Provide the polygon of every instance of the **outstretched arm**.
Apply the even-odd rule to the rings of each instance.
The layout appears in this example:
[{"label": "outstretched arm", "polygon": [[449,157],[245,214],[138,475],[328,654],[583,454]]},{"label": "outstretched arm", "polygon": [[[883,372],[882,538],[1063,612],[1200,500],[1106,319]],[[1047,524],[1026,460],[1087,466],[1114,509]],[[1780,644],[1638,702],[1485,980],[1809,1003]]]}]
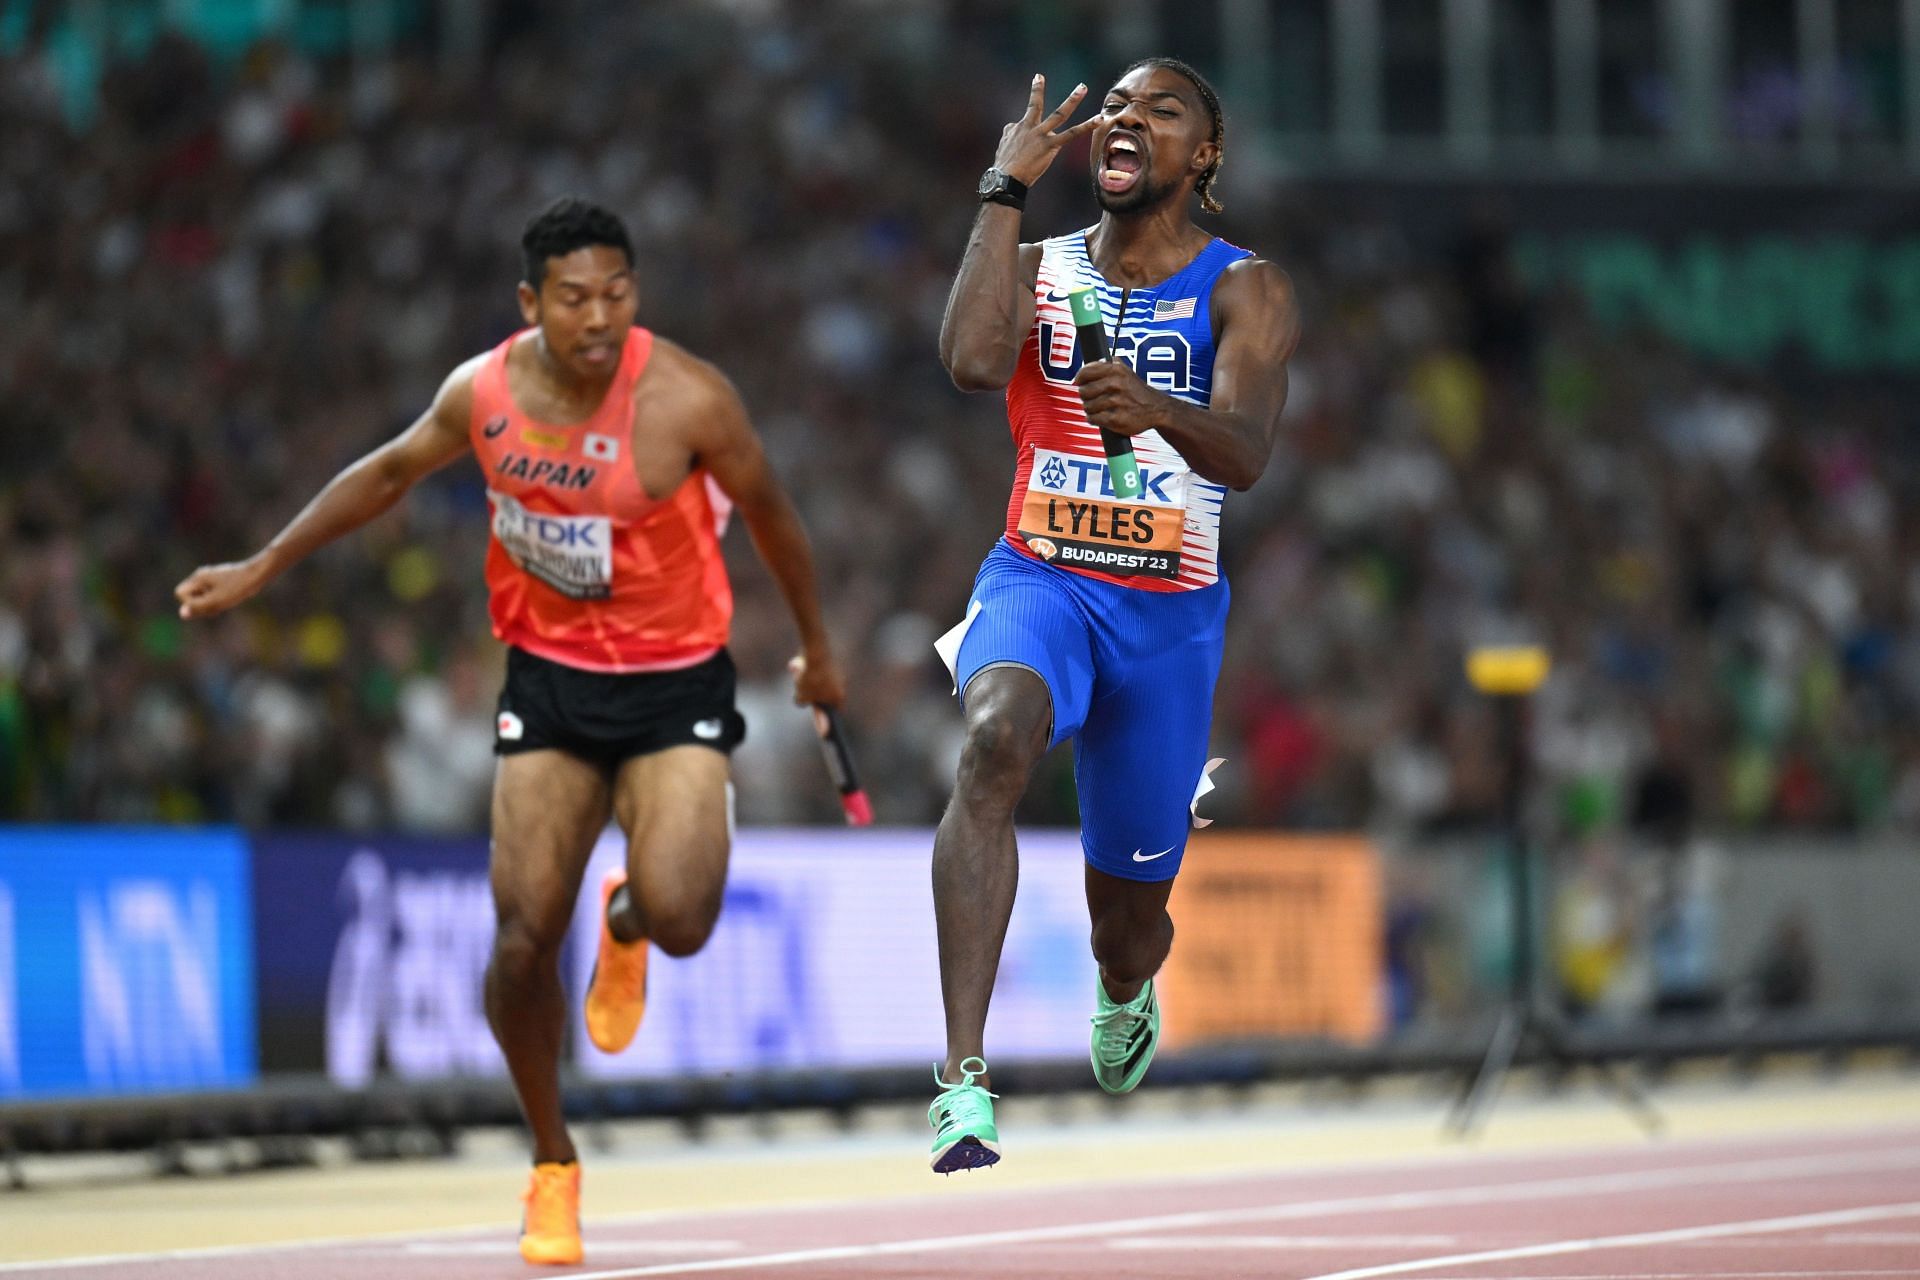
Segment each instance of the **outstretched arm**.
[{"label": "outstretched arm", "polygon": [[1092,423],[1130,436],[1156,429],[1198,475],[1237,490],[1249,488],[1259,479],[1269,460],[1288,392],[1288,364],[1299,338],[1299,317],[1290,279],[1276,264],[1258,259],[1249,259],[1226,270],[1215,287],[1211,303],[1218,335],[1210,409],[1202,409],[1151,388],[1125,365],[1114,361],[1088,363],[1076,378]]},{"label": "outstretched arm", "polygon": [[344,468],[268,545],[245,560],[201,567],[175,588],[182,619],[213,617],[251,598],[280,574],[318,548],[386,512],[416,481],[469,449],[468,424],[472,403],[472,377],[477,358],[451,374],[426,412],[399,435]]},{"label": "outstretched arm", "polygon": [[757,553],[774,578],[794,618],[802,648],[793,665],[796,703],[838,707],[845,699],[845,683],[822,619],[810,543],[794,506],[772,470],[738,393],[718,369],[689,357],[690,379],[688,406],[696,426],[696,457],[736,506],[748,528]]},{"label": "outstretched arm", "polygon": [[[1038,246],[1022,246],[1019,240],[1021,210],[983,201],[975,220],[969,241],[948,300],[940,338],[941,359],[957,387],[966,391],[1003,389],[1013,377],[1021,348],[1034,321],[1033,289],[1040,257]],[[1087,91],[1081,84],[1055,110],[1043,117],[1044,77],[1035,75],[1025,115],[1005,127],[993,165],[1029,187],[1043,175],[1061,148],[1099,123],[1096,116],[1058,132]]]}]

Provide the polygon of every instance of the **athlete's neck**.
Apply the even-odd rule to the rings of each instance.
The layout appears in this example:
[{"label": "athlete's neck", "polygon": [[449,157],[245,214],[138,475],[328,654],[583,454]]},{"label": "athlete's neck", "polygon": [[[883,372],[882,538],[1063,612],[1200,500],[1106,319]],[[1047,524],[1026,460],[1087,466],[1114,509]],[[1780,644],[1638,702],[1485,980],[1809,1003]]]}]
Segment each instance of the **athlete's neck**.
[{"label": "athlete's neck", "polygon": [[1182,200],[1128,213],[1104,212],[1099,224],[1088,237],[1087,249],[1093,265],[1108,282],[1124,287],[1141,288],[1166,280],[1188,264],[1211,239],[1186,213],[1184,194]]},{"label": "athlete's neck", "polygon": [[590,412],[604,400],[617,374],[618,362],[604,374],[584,376],[572,370],[553,353],[542,330],[535,329],[530,346],[539,375],[549,396],[557,403]]}]

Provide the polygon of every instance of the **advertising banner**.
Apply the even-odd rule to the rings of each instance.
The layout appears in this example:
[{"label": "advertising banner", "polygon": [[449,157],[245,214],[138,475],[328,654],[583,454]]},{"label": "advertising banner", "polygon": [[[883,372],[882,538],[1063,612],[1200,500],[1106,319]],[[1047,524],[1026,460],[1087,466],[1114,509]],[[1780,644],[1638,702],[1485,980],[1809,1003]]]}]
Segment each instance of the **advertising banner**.
[{"label": "advertising banner", "polygon": [[[587,1074],[603,1077],[827,1067],[931,1065],[945,1050],[930,872],[931,830],[794,830],[743,831],[736,842],[722,917],[709,945],[695,957],[677,961],[656,953],[649,968],[648,1014],[632,1047],[610,1058],[578,1035],[578,1065]],[[1076,832],[1022,832],[1019,888],[989,1016],[988,1045],[998,1059],[1085,1056],[1095,971],[1089,950],[1081,849]],[[597,848],[575,920],[574,990],[578,1001],[593,967],[599,875],[620,863],[624,844],[616,831]]]},{"label": "advertising banner", "polygon": [[1212,1040],[1314,1036],[1365,1043],[1383,1031],[1384,902],[1379,857],[1370,842],[1358,837],[1211,834],[1194,836],[1168,906],[1176,929],[1174,948],[1160,980],[1168,1046],[1182,1047]]},{"label": "advertising banner", "polygon": [[1616,335],[1646,328],[1709,360],[1749,366],[1791,358],[1798,373],[1843,378],[1911,377],[1920,362],[1920,194],[1859,173],[1825,183],[1715,182],[1686,174],[1684,182],[1462,181],[1322,182],[1299,190],[1323,218],[1346,213],[1383,220],[1431,253],[1458,255],[1497,228],[1510,237],[1519,278],[1543,307],[1562,294],[1579,299],[1599,331]]},{"label": "advertising banner", "polygon": [[247,1085],[255,1081],[254,1004],[246,842],[237,832],[77,828],[8,828],[0,840],[0,1099],[170,1091]]},{"label": "advertising banner", "polygon": [[356,1087],[384,1074],[410,1080],[505,1073],[486,1020],[482,984],[494,933],[486,840],[315,834],[256,838],[255,915],[258,925],[259,1018],[263,1071],[324,1071],[338,1084]]},{"label": "advertising banner", "polygon": [[[595,955],[599,878],[624,858],[624,837],[612,829],[599,842],[583,884],[562,968],[570,991],[573,1061],[584,1074],[609,1078],[757,1070],[931,1064],[944,1042],[929,870],[930,830],[742,831],[735,842],[722,918],[704,950],[684,961],[653,953],[646,1019],[632,1048],[614,1058],[599,1053],[584,1038],[580,1008]],[[414,1081],[505,1073],[481,1003],[484,974],[494,932],[485,841],[310,835],[257,838],[255,887],[262,1069],[323,1072],[350,1088],[385,1075]],[[1084,1055],[1093,984],[1077,835],[1065,831],[1023,834],[1020,887],[989,1023],[990,1044],[1004,1058]]]}]

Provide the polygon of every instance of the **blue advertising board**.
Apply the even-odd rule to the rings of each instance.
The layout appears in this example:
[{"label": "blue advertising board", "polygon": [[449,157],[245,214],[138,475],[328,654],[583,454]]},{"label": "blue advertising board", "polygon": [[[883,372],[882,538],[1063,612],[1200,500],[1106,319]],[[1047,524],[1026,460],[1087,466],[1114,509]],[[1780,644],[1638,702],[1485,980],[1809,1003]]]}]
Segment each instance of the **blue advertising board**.
[{"label": "blue advertising board", "polygon": [[[656,952],[650,969],[647,1017],[633,1046],[621,1055],[602,1055],[584,1040],[579,1005],[595,955],[600,875],[623,860],[625,839],[611,829],[597,843],[561,961],[572,1005],[568,1028],[573,1068],[600,1079],[779,1069],[911,1065],[933,1060],[944,1041],[927,860],[931,831],[894,829],[854,832],[830,830],[741,831],[735,843],[722,915],[712,938],[698,955],[678,961]],[[262,1071],[324,1072],[337,1084],[357,1088],[383,1078],[416,1081],[506,1074],[485,1017],[482,988],[495,928],[485,840],[316,834],[256,836],[254,893]],[[1087,948],[1082,859],[1074,832],[1024,833],[1021,888],[994,997],[990,1034],[1002,1054],[1028,1058],[1084,1055],[1094,970]]]},{"label": "blue advertising board", "polygon": [[382,1075],[414,1080],[503,1073],[504,1065],[485,1019],[482,982],[494,932],[486,839],[313,834],[256,836],[254,846],[261,1065],[266,1072],[325,1072],[338,1084],[357,1088]]},{"label": "blue advertising board", "polygon": [[95,827],[27,828],[0,828],[0,1099],[135,1093],[249,1085],[257,1078],[247,844],[238,832]]}]

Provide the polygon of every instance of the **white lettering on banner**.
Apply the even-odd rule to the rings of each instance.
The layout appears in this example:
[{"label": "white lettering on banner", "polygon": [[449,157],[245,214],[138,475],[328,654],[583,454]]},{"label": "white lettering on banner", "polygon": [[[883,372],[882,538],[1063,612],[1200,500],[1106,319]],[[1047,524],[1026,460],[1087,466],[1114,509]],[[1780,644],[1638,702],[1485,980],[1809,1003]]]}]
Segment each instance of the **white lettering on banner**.
[{"label": "white lettering on banner", "polygon": [[489,490],[494,506],[492,533],[511,558],[523,570],[573,599],[605,599],[609,596],[613,565],[611,520],[603,515],[561,515],[533,512],[511,496]]},{"label": "white lettering on banner", "polygon": [[181,1085],[221,1077],[223,1060],[217,895],[212,884],[197,879],[186,886],[184,901],[178,889],[162,881],[122,880],[77,893],[82,969],[82,1046],[89,1082],[96,1087]]},{"label": "white lettering on banner", "polygon": [[343,869],[336,895],[350,915],[336,942],[327,985],[325,1046],[328,1077],[335,1082],[353,1088],[369,1083],[377,1066],[380,1016],[384,998],[386,950],[391,930],[391,906],[386,867],[377,854],[364,850],[356,852]]},{"label": "white lettering on banner", "polygon": [[351,915],[335,946],[327,994],[326,1059],[330,1079],[354,1088],[369,1082],[384,1064],[405,1080],[503,1072],[504,1064],[485,1018],[483,1003],[484,974],[494,935],[494,915],[486,871],[391,872],[378,852],[362,849],[349,860],[341,875],[340,894]]},{"label": "white lettering on banner", "polygon": [[386,1019],[387,1054],[401,1078],[421,1078],[499,1069],[502,1063],[483,1010],[484,976],[495,930],[495,915],[485,874],[415,873],[402,872],[397,878],[394,898],[397,933]]},{"label": "white lettering on banner", "polygon": [[0,1090],[17,1091],[21,1084],[17,989],[16,985],[13,900],[9,886],[0,881]]},{"label": "white lettering on banner", "polygon": [[[680,1073],[816,1067],[896,1066],[938,1055],[943,1036],[936,951],[926,936],[933,905],[924,862],[925,832],[742,831],[734,845],[724,909],[711,940],[697,955],[681,960],[657,956],[649,972],[648,1011],[633,1045],[619,1055],[603,1055],[580,1036],[572,1059],[583,1074],[595,1078],[667,1077]],[[989,1039],[1010,1059],[1085,1055],[1084,1006],[1095,972],[1085,941],[1084,856],[1075,832],[1035,832],[1022,835],[1022,880],[993,997]],[[613,830],[596,847],[574,918],[571,989],[575,1016],[594,961],[600,875],[625,859],[625,840]]]}]

